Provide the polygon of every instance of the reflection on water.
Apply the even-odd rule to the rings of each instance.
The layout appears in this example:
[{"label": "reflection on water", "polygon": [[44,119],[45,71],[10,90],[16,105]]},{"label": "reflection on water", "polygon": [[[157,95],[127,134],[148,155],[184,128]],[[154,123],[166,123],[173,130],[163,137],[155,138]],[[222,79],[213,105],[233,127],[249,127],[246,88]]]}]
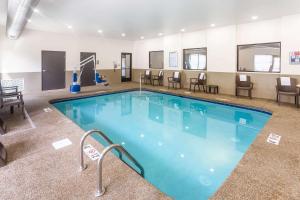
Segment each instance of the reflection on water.
[{"label": "reflection on water", "polygon": [[[157,93],[149,92],[126,92],[121,93],[64,102],[54,104],[58,109],[85,130],[99,129],[106,133],[114,143],[122,144],[142,165],[145,171],[145,178],[159,189],[175,199],[208,199],[220,186],[229,175],[269,118],[269,115],[259,112],[233,107]],[[96,137],[99,141],[103,142],[100,138]]]}]

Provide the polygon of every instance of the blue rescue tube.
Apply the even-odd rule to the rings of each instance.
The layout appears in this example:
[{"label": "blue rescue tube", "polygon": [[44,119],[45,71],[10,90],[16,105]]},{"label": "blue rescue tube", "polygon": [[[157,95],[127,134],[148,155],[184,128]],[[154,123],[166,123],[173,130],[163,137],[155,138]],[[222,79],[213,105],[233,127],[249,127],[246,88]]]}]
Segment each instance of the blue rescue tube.
[{"label": "blue rescue tube", "polygon": [[75,83],[77,82],[78,78],[78,76],[76,72],[73,72],[72,77],[72,82]]},{"label": "blue rescue tube", "polygon": [[100,75],[98,74],[100,73],[96,73],[96,83],[104,83],[107,81],[102,79],[101,79]]},{"label": "blue rescue tube", "polygon": [[81,87],[80,86],[79,84],[74,84],[70,86],[70,92],[75,94],[80,92]]}]

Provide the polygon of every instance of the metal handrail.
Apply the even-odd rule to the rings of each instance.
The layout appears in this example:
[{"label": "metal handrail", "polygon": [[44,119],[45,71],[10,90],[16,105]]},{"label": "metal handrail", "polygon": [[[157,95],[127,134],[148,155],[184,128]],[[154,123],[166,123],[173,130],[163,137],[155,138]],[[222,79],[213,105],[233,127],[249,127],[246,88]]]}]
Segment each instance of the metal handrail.
[{"label": "metal handrail", "polygon": [[144,177],[144,171],[142,166],[120,145],[118,144],[112,144],[104,149],[100,155],[99,159],[98,160],[97,171],[97,175],[98,179],[97,186],[96,197],[100,197],[100,196],[104,195],[105,191],[105,189],[102,185],[102,165],[105,155],[113,149],[116,149],[120,151],[126,155],[129,159],[130,160],[141,170],[141,176]]},{"label": "metal handrail", "polygon": [[[95,133],[99,134],[102,138],[106,140],[110,145],[114,144],[104,133],[98,130],[89,130],[91,131],[87,131],[82,137],[80,143],[80,170],[82,171],[87,168],[87,165],[84,164],[83,147],[85,139],[90,135],[94,133]],[[119,153],[119,157],[122,161],[122,154],[117,148],[118,155]]]}]

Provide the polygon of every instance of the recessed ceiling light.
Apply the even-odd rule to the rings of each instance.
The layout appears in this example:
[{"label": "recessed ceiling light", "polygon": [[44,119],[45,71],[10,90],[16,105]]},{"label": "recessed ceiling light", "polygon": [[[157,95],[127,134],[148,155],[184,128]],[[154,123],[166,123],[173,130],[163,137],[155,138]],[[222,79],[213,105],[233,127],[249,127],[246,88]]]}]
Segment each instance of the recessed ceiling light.
[{"label": "recessed ceiling light", "polygon": [[124,37],[127,35],[124,33],[122,33],[121,36]]},{"label": "recessed ceiling light", "polygon": [[28,19],[27,22],[30,23],[33,21],[30,19]]},{"label": "recessed ceiling light", "polygon": [[258,16],[252,16],[251,19],[253,20],[257,20],[258,18]]},{"label": "recessed ceiling light", "polygon": [[146,38],[143,36],[140,37],[141,41],[142,40]]},{"label": "recessed ceiling light", "polygon": [[102,33],[104,32],[101,30],[96,31],[101,34]]},{"label": "recessed ceiling light", "polygon": [[39,10],[35,8],[34,10],[33,8],[33,12],[38,13],[39,13]]},{"label": "recessed ceiling light", "polygon": [[209,25],[212,27],[213,27],[217,26],[214,24]]},{"label": "recessed ceiling light", "polygon": [[179,31],[184,32],[185,32],[185,29],[183,28]]},{"label": "recessed ceiling light", "polygon": [[162,36],[164,34],[162,33],[158,33],[158,36]]},{"label": "recessed ceiling light", "polygon": [[68,30],[69,29],[70,29],[74,28],[70,25],[67,25]]}]

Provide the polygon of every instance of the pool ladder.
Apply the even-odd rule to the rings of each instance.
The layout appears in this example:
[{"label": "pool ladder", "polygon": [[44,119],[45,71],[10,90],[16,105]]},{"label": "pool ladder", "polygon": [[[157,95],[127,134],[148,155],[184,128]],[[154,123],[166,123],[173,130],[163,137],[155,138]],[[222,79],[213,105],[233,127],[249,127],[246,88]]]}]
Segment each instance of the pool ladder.
[{"label": "pool ladder", "polygon": [[94,133],[96,133],[109,143],[109,147],[108,145],[101,153],[97,163],[97,184],[96,197],[99,197],[105,194],[105,188],[103,187],[102,176],[103,166],[102,168],[104,158],[107,153],[114,149],[118,152],[119,156],[120,159],[126,164],[133,169],[133,168],[124,161],[122,159],[122,154],[123,154],[130,160],[141,170],[140,174],[143,178],[144,176],[144,170],[142,166],[119,144],[115,144],[102,132],[98,130],[90,130],[85,133],[82,137],[80,143],[80,169],[81,171],[86,170],[87,166],[88,165],[84,164],[84,159],[83,150],[84,142],[88,136]]}]

